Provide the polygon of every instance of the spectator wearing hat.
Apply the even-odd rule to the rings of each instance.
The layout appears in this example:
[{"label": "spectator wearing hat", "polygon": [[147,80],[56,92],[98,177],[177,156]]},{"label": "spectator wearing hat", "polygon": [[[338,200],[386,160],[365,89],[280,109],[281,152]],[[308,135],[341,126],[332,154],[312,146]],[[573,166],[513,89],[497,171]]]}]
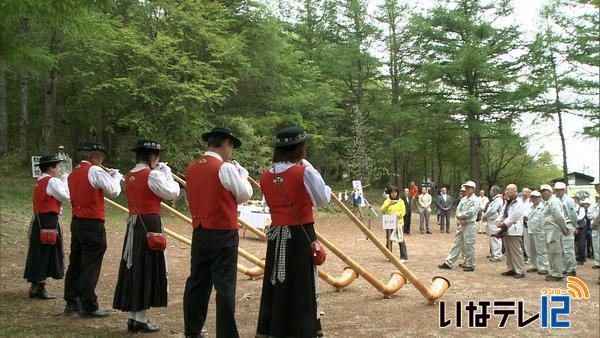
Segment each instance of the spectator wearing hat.
[{"label": "spectator wearing hat", "polygon": [[577,224],[577,207],[575,202],[566,192],[566,185],[562,182],[556,182],[554,186],[554,191],[557,197],[561,201],[566,225],[569,230],[567,234],[563,234],[562,243],[562,247],[565,270],[565,274],[569,276],[576,276],[576,272],[577,262],[575,256],[575,242],[574,235]]},{"label": "spectator wearing hat", "polygon": [[463,265],[463,271],[468,272],[475,271],[475,247],[476,225],[476,220],[479,208],[479,200],[475,192],[476,184],[472,181],[467,181],[464,185],[466,196],[460,201],[456,211],[457,229],[453,247],[446,260],[443,264],[437,265],[441,269],[452,269],[453,265],[462,253],[466,259]]},{"label": "spectator wearing hat", "polygon": [[496,226],[507,233],[503,237],[506,253],[506,261],[508,270],[500,274],[504,276],[511,276],[515,278],[521,278],[525,277],[525,266],[523,253],[522,251],[524,206],[522,200],[517,197],[517,186],[514,184],[510,184],[506,187],[505,194],[507,200],[500,214],[498,222]]},{"label": "spectator wearing hat", "polygon": [[[63,235],[59,220],[59,216],[61,209],[61,203],[69,201],[70,197],[66,182],[68,175],[61,175],[58,165],[62,160],[55,155],[47,155],[41,157],[38,165],[42,174],[37,180],[32,193],[33,215],[29,230],[29,246],[27,254],[24,277],[31,285],[29,292],[29,298],[54,299],[55,296],[47,292],[45,285],[45,278],[62,279],[64,275]],[[56,242],[52,244],[42,242],[40,237],[41,229],[53,229],[56,233]]]},{"label": "spectator wearing hat", "polygon": [[147,310],[151,307],[166,307],[168,291],[167,269],[164,251],[150,248],[146,239],[149,233],[163,233],[160,205],[163,199],[171,200],[176,199],[180,191],[179,184],[175,182],[171,174],[171,169],[165,162],[160,162],[160,154],[165,150],[159,142],[151,140],[140,140],[132,150],[136,155],[137,164],[126,176],[125,183],[129,214],[116,287],[113,302],[113,308],[129,312],[128,332],[155,332],[159,330],[159,325],[151,324],[147,319]]},{"label": "spectator wearing hat", "polygon": [[109,169],[105,170],[100,167],[105,155],[105,149],[103,145],[98,143],[82,143],[78,149],[79,156],[83,159],[68,177],[68,185],[72,204],[71,240],[69,264],[66,274],[65,283],[64,298],[66,302],[65,314],[68,315],[79,312],[80,317],[107,317],[109,313],[99,309],[95,289],[100,273],[103,257],[107,247],[106,243],[104,196],[117,197],[121,191],[120,182],[123,176],[116,169]]},{"label": "spectator wearing hat", "polygon": [[579,202],[577,206],[577,227],[575,231],[575,240],[577,244],[577,253],[576,257],[577,261],[577,264],[582,265],[585,263],[586,257],[586,243],[587,239],[588,231],[590,231],[590,224],[588,218],[588,211],[591,204],[589,198],[585,198],[584,200]]},{"label": "spectator wearing hat", "polygon": [[562,243],[561,245],[562,236],[569,231],[566,225],[562,205],[559,199],[553,194],[551,186],[545,184],[540,187],[540,193],[545,204],[543,211],[543,215],[542,228],[544,232],[550,268],[550,272],[544,280],[560,282],[563,278],[564,262],[562,256]]},{"label": "spectator wearing hat", "polygon": [[448,196],[446,187],[441,187],[441,193],[437,196],[436,201],[436,206],[438,211],[438,215],[440,215],[440,233],[444,232],[449,233],[450,225],[450,212],[452,205],[452,198],[449,194]]},{"label": "spectator wearing hat", "polygon": [[262,174],[260,184],[271,214],[272,224],[269,231],[264,275],[258,317],[256,337],[314,337],[323,336],[320,317],[318,269],[311,260],[311,243],[315,241],[313,206],[321,206],[329,203],[331,191],[319,173],[306,159],[307,142],[311,137],[300,127],[290,127],[279,131],[271,145],[274,149],[273,156],[273,166]]},{"label": "spectator wearing hat", "polygon": [[499,229],[496,225],[498,218],[503,207],[503,196],[498,186],[495,185],[490,188],[490,195],[492,199],[485,212],[482,216],[482,220],[487,221],[487,231],[490,248],[490,255],[489,257],[490,261],[497,262],[502,260],[502,240],[495,235],[498,233]]},{"label": "spectator wearing hat", "polygon": [[544,204],[541,200],[541,195],[539,191],[535,190],[531,192],[530,198],[532,203],[526,217],[527,219],[527,227],[526,231],[528,231],[530,244],[530,255],[529,257],[531,268],[526,271],[532,273],[536,272],[541,275],[547,275],[549,268],[548,256],[544,234],[542,226],[543,220]]},{"label": "spectator wearing hat", "polygon": [[235,161],[231,161],[233,151],[241,146],[241,141],[232,131],[226,128],[216,127],[201,136],[207,142],[208,148],[201,158],[197,159],[188,166],[186,174],[188,199],[193,222],[193,229],[190,276],[186,280],[183,300],[185,336],[199,337],[207,317],[208,305],[213,286],[216,290],[216,337],[239,337],[235,317],[235,296],[237,275],[238,245],[239,241],[237,215],[237,205],[246,201],[252,196],[253,191],[248,180],[248,171]]},{"label": "spectator wearing hat", "polygon": [[65,147],[61,144],[58,148],[57,157],[62,160],[61,161],[58,165],[60,170],[62,174],[66,174],[70,173],[71,168],[68,164],[70,160],[71,160],[69,155],[65,152]]}]

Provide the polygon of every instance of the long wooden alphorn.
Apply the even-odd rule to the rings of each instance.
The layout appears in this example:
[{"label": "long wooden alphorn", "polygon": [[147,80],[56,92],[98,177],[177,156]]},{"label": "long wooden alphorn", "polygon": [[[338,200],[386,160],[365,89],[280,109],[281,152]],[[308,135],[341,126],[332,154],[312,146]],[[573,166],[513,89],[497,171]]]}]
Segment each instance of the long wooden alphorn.
[{"label": "long wooden alphorn", "polygon": [[[237,269],[251,278],[255,278],[263,274],[264,274],[264,260],[261,260],[251,254],[238,246],[238,254],[258,266],[253,268],[248,268],[238,263]],[[192,220],[178,211],[161,201],[161,206],[166,209],[174,215],[179,218],[192,225]],[[181,242],[182,242],[191,246],[192,242],[190,239],[164,227],[165,233]],[[117,208],[128,213],[128,209],[113,201],[105,197],[104,199]],[[108,172],[110,169],[100,164],[101,168]]]},{"label": "long wooden alphorn", "polygon": [[[359,276],[352,268],[346,267],[342,273],[339,278],[335,278],[329,274],[325,272],[318,268],[320,278],[329,284],[335,287],[337,291],[341,291],[345,287],[351,284]],[[243,218],[238,217],[238,221],[241,225],[249,230],[263,240],[267,239],[265,234],[249,223],[242,219]],[[182,185],[187,188],[187,182],[175,174],[172,173],[173,178]],[[257,184],[253,179],[249,177],[250,182],[254,181],[254,184]],[[264,270],[264,263],[260,265]]]},{"label": "long wooden alphorn", "polygon": [[450,286],[450,283],[448,279],[442,276],[436,276],[433,278],[431,288],[428,287],[411,271],[389,250],[383,244],[352,212],[348,207],[333,194],[330,196],[336,204],[342,209],[359,228],[371,241],[392,263],[420,292],[432,304],[438,299],[442,297]]},{"label": "long wooden alphorn", "polygon": [[[345,263],[354,271],[364,278],[380,292],[384,295],[385,298],[389,298],[406,284],[406,280],[402,274],[396,271],[391,273],[391,278],[386,285],[359,264],[347,255],[340,249],[318,232],[314,230],[318,240],[333,253]],[[248,179],[256,188],[260,190],[260,185],[253,178],[249,177]]]}]

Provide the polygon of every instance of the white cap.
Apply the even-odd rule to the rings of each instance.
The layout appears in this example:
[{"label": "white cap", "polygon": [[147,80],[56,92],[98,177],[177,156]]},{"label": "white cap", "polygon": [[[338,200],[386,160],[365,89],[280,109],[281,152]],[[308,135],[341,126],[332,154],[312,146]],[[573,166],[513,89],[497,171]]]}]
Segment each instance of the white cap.
[{"label": "white cap", "polygon": [[566,190],[566,184],[563,182],[556,182],[554,186],[554,190],[555,189],[561,190],[560,189]]},{"label": "white cap", "polygon": [[475,182],[471,181],[468,181],[462,185],[465,187],[469,187],[476,188],[476,186]]},{"label": "white cap", "polygon": [[537,190],[533,190],[531,193],[531,197],[541,197],[541,193]]},{"label": "white cap", "polygon": [[466,189],[464,185],[461,185],[460,191],[466,191]]},{"label": "white cap", "polygon": [[64,146],[63,145],[59,145],[58,148],[59,149],[64,149]]},{"label": "white cap", "polygon": [[586,204],[591,205],[591,202],[589,198],[585,198],[581,203],[582,204]]},{"label": "white cap", "polygon": [[540,192],[544,190],[552,191],[553,190],[551,186],[547,184],[542,184],[544,185],[541,185],[539,190]]}]

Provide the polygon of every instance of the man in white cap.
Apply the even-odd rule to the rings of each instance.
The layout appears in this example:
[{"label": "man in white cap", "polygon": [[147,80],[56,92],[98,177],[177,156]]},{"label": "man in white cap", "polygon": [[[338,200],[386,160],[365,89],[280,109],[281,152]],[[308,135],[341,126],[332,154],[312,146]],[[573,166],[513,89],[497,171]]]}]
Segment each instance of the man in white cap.
[{"label": "man in white cap", "polygon": [[536,272],[541,275],[547,275],[549,268],[548,256],[544,234],[542,226],[543,220],[544,203],[541,200],[541,195],[539,191],[535,190],[531,193],[531,200],[532,204],[526,217],[527,219],[527,231],[529,235],[529,239],[530,243],[529,248],[529,260],[532,267],[526,271],[530,273]]},{"label": "man in white cap", "polygon": [[499,221],[496,226],[499,228],[506,228],[506,234],[503,238],[505,244],[506,254],[506,261],[508,270],[500,274],[504,276],[512,276],[515,278],[525,278],[525,267],[524,258],[522,250],[523,242],[523,228],[524,206],[522,200],[517,197],[517,186],[514,184],[509,184],[506,188],[505,193],[507,200],[500,214]]},{"label": "man in white cap", "polygon": [[562,256],[562,235],[568,233],[568,229],[566,225],[562,205],[560,201],[552,192],[552,187],[545,184],[540,187],[540,192],[545,203],[543,214],[542,228],[544,232],[550,267],[550,274],[544,279],[547,281],[562,281],[563,276],[564,262]]},{"label": "man in white cap", "polygon": [[487,221],[487,231],[490,247],[490,260],[496,262],[502,260],[502,240],[494,235],[499,231],[496,225],[499,215],[504,203],[502,194],[500,189],[496,184],[490,188],[490,195],[492,199],[487,208],[486,212],[483,214],[482,219]]},{"label": "man in white cap", "polygon": [[72,170],[71,165],[71,160],[69,155],[65,152],[65,148],[63,145],[59,145],[57,154],[58,158],[62,161],[58,165],[61,170],[61,173],[65,174],[69,174]]},{"label": "man in white cap", "polygon": [[566,185],[562,182],[556,182],[554,186],[554,191],[557,197],[561,201],[566,225],[569,231],[565,234],[563,234],[562,243],[562,247],[565,270],[565,274],[569,276],[576,276],[576,270],[577,264],[575,256],[574,239],[574,234],[577,223],[577,207],[575,202],[566,192]]},{"label": "man in white cap", "polygon": [[479,200],[475,193],[476,184],[472,181],[468,181],[463,185],[466,195],[459,203],[456,211],[457,229],[453,247],[445,262],[437,266],[441,269],[452,269],[453,265],[462,253],[465,255],[465,262],[463,265],[463,271],[467,272],[471,272],[475,270],[475,250],[476,220],[479,208]]}]

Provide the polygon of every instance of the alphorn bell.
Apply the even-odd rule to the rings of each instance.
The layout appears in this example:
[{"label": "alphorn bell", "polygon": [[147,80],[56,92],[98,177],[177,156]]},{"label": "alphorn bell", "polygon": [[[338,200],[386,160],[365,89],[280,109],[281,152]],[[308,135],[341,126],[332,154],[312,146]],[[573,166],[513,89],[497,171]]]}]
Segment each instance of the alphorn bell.
[{"label": "alphorn bell", "polygon": [[332,193],[332,198],[335,202],[351,219],[359,228],[393,264],[419,291],[432,304],[438,299],[442,297],[450,286],[450,283],[448,279],[442,276],[435,276],[433,279],[431,288],[428,287],[415,275],[389,250],[379,240],[352,212],[349,208]]},{"label": "alphorn bell", "polygon": [[[248,268],[238,263],[237,266],[237,270],[242,273],[252,278],[255,278],[262,275],[264,273],[263,268],[264,267],[258,266],[252,268]],[[192,242],[190,239],[175,232],[170,230],[165,227],[164,230],[165,233],[179,241],[191,246]],[[105,197],[104,196],[104,200],[110,204],[118,209],[123,211],[127,213],[130,211],[129,210],[116,202]]]},{"label": "alphorn bell", "polygon": [[[248,268],[238,263],[238,271],[247,275],[252,279],[256,278],[264,273],[264,261],[257,258],[238,246],[238,254],[258,266],[254,268]],[[188,217],[179,212],[162,201],[161,206],[165,208],[174,215],[179,218],[192,225],[192,220]],[[168,229],[164,228],[165,233],[174,238],[182,242],[191,246],[191,240]],[[128,209],[113,201],[105,197],[104,199],[114,206],[128,213]],[[104,170],[108,172],[110,169],[101,164],[99,166]]]},{"label": "alphorn bell", "polygon": [[[347,255],[340,249],[315,230],[316,235],[318,240],[326,247],[351,268],[353,271],[361,276],[376,288],[379,292],[383,293],[385,298],[389,298],[406,284],[406,279],[397,271],[391,273],[391,278],[387,284],[384,284],[378,279]],[[249,177],[248,179],[256,188],[260,190],[260,185],[253,178]],[[261,233],[262,238],[266,239],[265,235]]]},{"label": "alphorn bell", "polygon": [[[346,267],[343,272],[341,276],[337,279],[325,272],[318,268],[319,276],[320,278],[329,284],[335,287],[337,291],[341,291],[345,287],[351,284],[358,276],[356,272],[353,269]],[[255,227],[249,223],[238,217],[238,222],[244,227],[248,229],[262,239],[266,241],[266,235]],[[187,187],[186,181],[176,175],[172,173],[173,178],[178,182],[185,187]],[[254,263],[258,265],[264,270],[264,260],[260,264]],[[253,179],[249,177],[250,182],[254,181],[254,185],[258,185]],[[260,186],[257,187],[260,189]]]}]

